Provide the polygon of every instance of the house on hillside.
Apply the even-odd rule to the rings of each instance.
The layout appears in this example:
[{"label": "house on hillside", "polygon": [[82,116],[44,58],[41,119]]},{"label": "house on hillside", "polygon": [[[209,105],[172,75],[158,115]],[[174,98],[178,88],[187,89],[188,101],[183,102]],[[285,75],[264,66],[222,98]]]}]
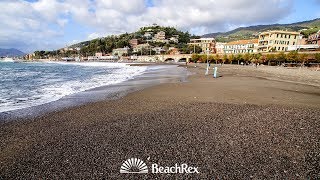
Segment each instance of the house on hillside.
[{"label": "house on hillside", "polygon": [[112,55],[115,56],[119,56],[119,57],[123,56],[127,56],[129,52],[130,48],[128,47],[123,47],[125,48],[121,48],[113,49],[112,51]]}]

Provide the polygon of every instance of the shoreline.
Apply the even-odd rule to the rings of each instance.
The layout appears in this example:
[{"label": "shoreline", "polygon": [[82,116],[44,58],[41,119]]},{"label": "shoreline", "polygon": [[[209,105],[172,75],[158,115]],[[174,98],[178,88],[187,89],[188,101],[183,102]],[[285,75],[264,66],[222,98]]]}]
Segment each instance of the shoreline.
[{"label": "shoreline", "polygon": [[[84,178],[88,179],[97,178],[134,178],[134,176],[119,174],[120,166],[126,159],[135,157],[140,158],[149,166],[153,163],[158,163],[164,166],[185,163],[199,167],[200,174],[187,175],[173,174],[169,177],[186,178],[224,178],[231,179],[238,178],[242,179],[251,178],[281,178],[302,179],[319,177],[319,169],[317,165],[320,159],[319,155],[320,133],[320,104],[319,87],[309,86],[293,83],[250,77],[242,77],[238,75],[256,76],[265,74],[255,70],[241,71],[232,66],[223,66],[219,68],[220,78],[214,79],[210,76],[205,76],[203,67],[188,66],[188,70],[194,73],[188,77],[188,82],[165,83],[128,94],[122,98],[116,100],[96,102],[51,113],[25,121],[10,122],[0,126],[0,153],[5,156],[0,156],[0,177],[12,179],[17,178]],[[150,174],[138,176],[142,178],[167,178],[168,175]]]},{"label": "shoreline", "polygon": [[[65,96],[57,100],[42,104],[38,105],[5,112],[0,112],[0,125],[4,123],[16,120],[21,120],[26,119],[33,118],[53,112],[58,112],[68,108],[80,106],[100,101],[115,100],[123,97],[130,93],[144,89],[158,84],[167,83],[173,83],[177,81],[185,81],[187,73],[177,65],[171,64],[143,64],[142,66],[154,67],[157,69],[147,69],[144,73],[133,78],[119,83],[97,87]],[[132,66],[140,65],[142,64],[127,64],[127,65]],[[176,69],[176,71],[170,72],[170,69]]]}]

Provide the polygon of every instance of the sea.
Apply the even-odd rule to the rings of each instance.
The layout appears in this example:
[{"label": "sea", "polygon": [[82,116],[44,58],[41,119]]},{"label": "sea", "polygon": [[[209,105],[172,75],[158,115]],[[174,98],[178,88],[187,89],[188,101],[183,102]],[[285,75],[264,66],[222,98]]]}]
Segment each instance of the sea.
[{"label": "sea", "polygon": [[[177,75],[176,67],[168,66],[130,66],[124,63],[90,62],[30,62],[24,63],[4,62],[0,62],[0,120],[2,114],[9,114],[12,112],[22,112],[18,110],[36,107],[63,99],[68,99],[68,101],[79,101],[79,97],[74,94],[84,94],[80,99],[91,96],[97,96],[89,92],[93,89],[98,89],[102,87],[113,87],[108,90],[100,91],[104,96],[100,97],[105,98],[105,94],[113,94],[117,91],[119,91],[118,84],[123,84],[131,81],[131,85],[140,86],[146,78],[153,82],[158,81],[157,83],[168,82],[168,77],[174,77],[174,74],[168,76],[168,73],[173,72]],[[132,82],[132,80],[140,77],[141,80]],[[38,108],[34,108],[26,112],[32,112]],[[77,97],[72,99],[65,97]]]}]

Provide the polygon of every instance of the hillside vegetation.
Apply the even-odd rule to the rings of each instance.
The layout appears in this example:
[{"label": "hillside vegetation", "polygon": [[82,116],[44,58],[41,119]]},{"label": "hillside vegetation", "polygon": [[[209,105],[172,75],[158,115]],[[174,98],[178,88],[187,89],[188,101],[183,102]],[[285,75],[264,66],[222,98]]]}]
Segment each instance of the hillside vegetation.
[{"label": "hillside vegetation", "polygon": [[212,33],[203,35],[202,37],[215,37],[217,41],[222,42],[228,42],[243,39],[250,39],[257,38],[259,33],[264,31],[273,30],[280,30],[297,31],[301,31],[303,35],[307,36],[315,32],[320,29],[320,18],[309,21],[306,21],[289,24],[283,24],[261,25],[245,27],[242,27],[235,29],[231,31],[225,32]]},{"label": "hillside vegetation", "polygon": [[[179,49],[182,53],[190,53],[190,48],[187,44],[190,40],[190,38],[199,38],[199,36],[193,36],[188,32],[184,32],[177,29],[173,27],[164,27],[156,25],[151,26],[143,27],[137,31],[132,33],[126,33],[119,35],[113,35],[82,42],[69,46],[68,49],[74,49],[72,50],[66,50],[62,49],[54,51],[35,51],[36,58],[59,57],[57,56],[64,57],[69,57],[75,54],[79,54],[83,56],[92,56],[97,52],[101,52],[105,54],[111,54],[112,50],[118,48],[129,47],[132,53],[132,48],[129,42],[132,39],[138,39],[139,44],[147,43],[148,42],[151,46],[156,47],[163,47],[166,51],[171,47],[175,47]],[[161,31],[165,32],[165,34],[167,39],[174,36],[178,35],[178,43],[172,42],[167,43],[155,42],[151,41],[152,37],[146,37],[144,33],[149,33],[153,36]],[[149,54],[149,50],[143,48],[143,54]],[[80,48],[80,52],[76,52],[75,48]],[[156,52],[152,51],[153,55]]]}]

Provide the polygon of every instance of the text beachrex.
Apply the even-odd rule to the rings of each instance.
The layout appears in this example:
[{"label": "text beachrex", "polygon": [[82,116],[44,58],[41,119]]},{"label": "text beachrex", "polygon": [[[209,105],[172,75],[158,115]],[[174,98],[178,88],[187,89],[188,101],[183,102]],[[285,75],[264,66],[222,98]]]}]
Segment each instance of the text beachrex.
[{"label": "text beachrex", "polygon": [[[158,174],[171,174],[180,173],[180,174],[184,173],[188,174],[192,174],[196,173],[196,174],[200,173],[198,169],[198,167],[192,167],[185,163],[179,165],[177,162],[174,166],[162,166],[156,163],[152,163],[154,164],[151,164],[151,173]],[[127,160],[121,165],[120,172],[121,173],[139,173],[137,174],[144,173],[149,173],[149,171],[147,165],[141,160],[137,158],[131,158]]]}]

